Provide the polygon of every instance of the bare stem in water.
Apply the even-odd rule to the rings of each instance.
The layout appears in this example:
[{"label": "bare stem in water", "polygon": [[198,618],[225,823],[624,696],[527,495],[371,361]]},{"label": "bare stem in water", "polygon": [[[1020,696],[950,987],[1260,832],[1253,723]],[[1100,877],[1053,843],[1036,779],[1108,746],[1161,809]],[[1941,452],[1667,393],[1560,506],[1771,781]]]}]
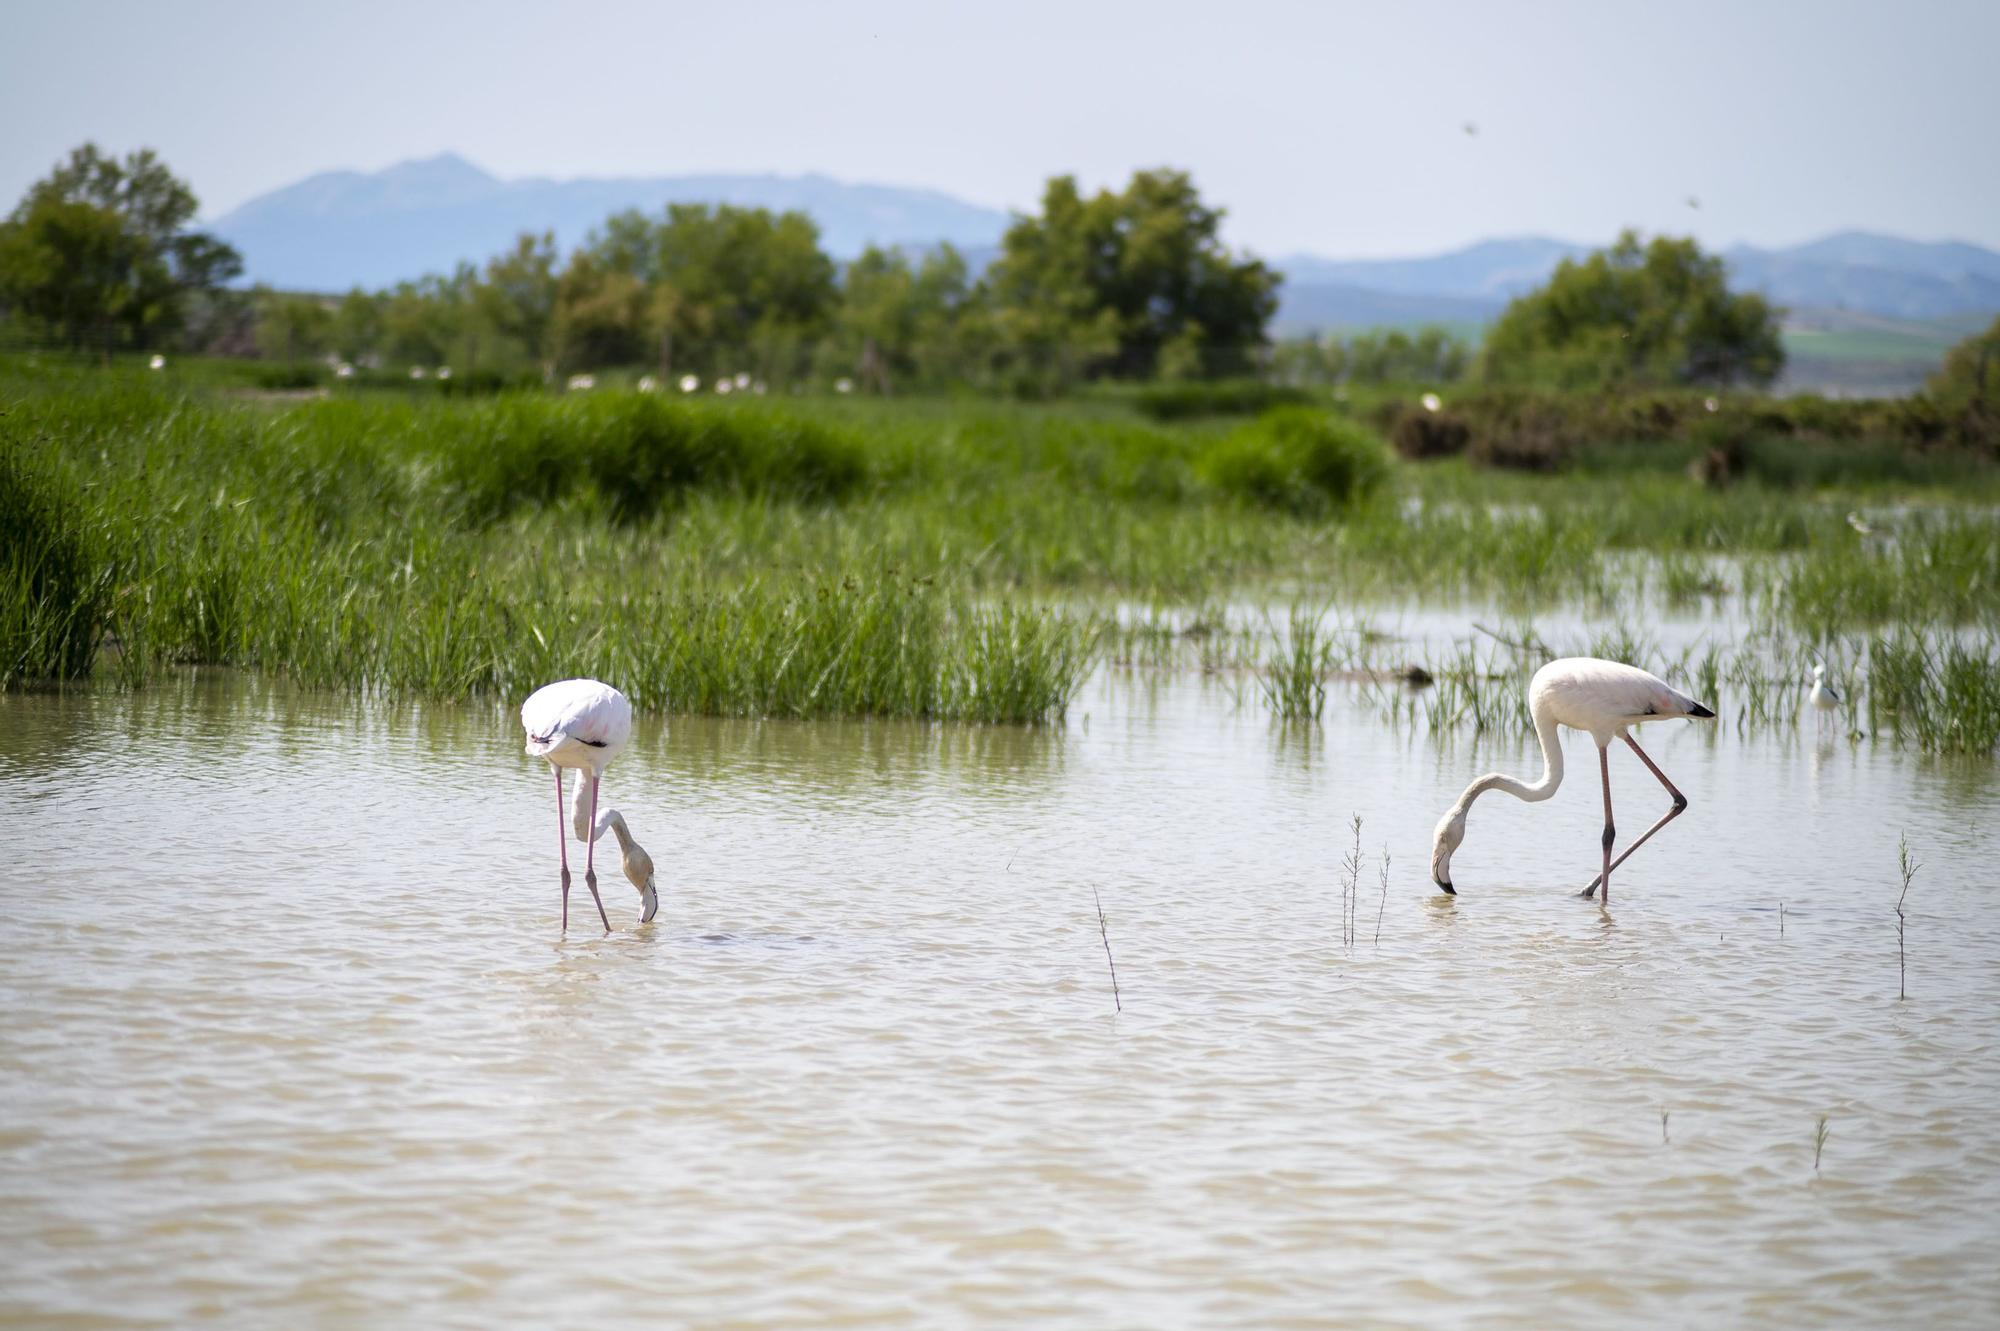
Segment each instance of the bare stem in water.
[{"label": "bare stem in water", "polygon": [[1815,1133],[1815,1146],[1814,1167],[1816,1175],[1820,1172],[1820,1162],[1824,1144],[1829,1135],[1828,1116],[1822,1115],[1818,1120]]},{"label": "bare stem in water", "polygon": [[1351,947],[1355,940],[1358,897],[1358,879],[1360,863],[1362,818],[1356,813],[1351,816],[1351,825],[1354,835],[1354,844],[1342,859],[1342,927],[1344,947]]},{"label": "bare stem in water", "polygon": [[1660,1122],[1663,1145],[1669,1144],[1669,1119],[1670,1115],[1669,1111],[1663,1108],[1660,1112]]},{"label": "bare stem in water", "polygon": [[1904,940],[1906,919],[1904,909],[1904,901],[1915,873],[1922,867],[1922,863],[1914,859],[1907,841],[1907,834],[1903,833],[1899,838],[1899,870],[1902,881],[1901,891],[1895,907],[1898,923],[1899,1001],[1907,998]]},{"label": "bare stem in water", "polygon": [[1391,858],[1389,850],[1385,844],[1380,867],[1380,899],[1378,905],[1378,916],[1373,945],[1379,947],[1380,937],[1383,919],[1386,909],[1386,898],[1388,889]]},{"label": "bare stem in water", "polygon": [[1114,995],[1114,1001],[1117,1011],[1122,1013],[1122,999],[1120,995],[1115,966],[1108,938],[1108,926],[1097,890],[1093,885],[1093,899],[1096,907],[1100,928],[1100,933],[1107,959]]}]

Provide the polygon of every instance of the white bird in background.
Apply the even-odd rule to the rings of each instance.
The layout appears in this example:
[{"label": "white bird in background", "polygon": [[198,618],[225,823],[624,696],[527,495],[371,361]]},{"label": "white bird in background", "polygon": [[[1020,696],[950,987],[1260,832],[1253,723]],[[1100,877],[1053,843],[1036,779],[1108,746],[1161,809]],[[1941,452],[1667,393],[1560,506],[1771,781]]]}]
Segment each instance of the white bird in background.
[{"label": "white bird in background", "polygon": [[1812,668],[1813,680],[1808,696],[1811,705],[1823,716],[1827,713],[1836,711],[1842,702],[1840,695],[1833,687],[1825,682],[1825,666],[1817,663]]},{"label": "white bird in background", "polygon": [[609,828],[620,842],[623,871],[642,896],[641,924],[652,921],[658,908],[652,859],[632,838],[622,815],[615,809],[596,813],[602,773],[631,737],[631,709],[628,699],[616,689],[595,680],[571,679],[546,685],[532,694],[522,706],[521,719],[527,734],[526,753],[547,759],[555,773],[563,897],[563,929],[567,929],[567,903],[571,880],[563,822],[563,768],[580,770],[571,822],[577,839],[587,842],[585,878],[607,932],[611,929],[597,890],[594,868],[594,844]]},{"label": "white bird in background", "polygon": [[[1563,779],[1563,757],[1557,726],[1590,732],[1599,749],[1605,811],[1601,875],[1579,894],[1588,899],[1602,883],[1608,904],[1610,872],[1687,807],[1687,799],[1631,738],[1628,727],[1642,722],[1675,718],[1712,718],[1716,713],[1647,672],[1629,665],[1593,658],[1566,658],[1550,662],[1537,671],[1529,685],[1528,702],[1546,764],[1542,779],[1530,785],[1506,774],[1487,774],[1472,782],[1439,821],[1434,834],[1432,877],[1445,893],[1456,895],[1450,874],[1450,857],[1463,840],[1468,809],[1481,794],[1497,789],[1528,802],[1542,802],[1554,794]],[[1609,781],[1608,746],[1614,738],[1623,739],[1672,796],[1674,806],[1615,860],[1610,856],[1615,837]]]}]

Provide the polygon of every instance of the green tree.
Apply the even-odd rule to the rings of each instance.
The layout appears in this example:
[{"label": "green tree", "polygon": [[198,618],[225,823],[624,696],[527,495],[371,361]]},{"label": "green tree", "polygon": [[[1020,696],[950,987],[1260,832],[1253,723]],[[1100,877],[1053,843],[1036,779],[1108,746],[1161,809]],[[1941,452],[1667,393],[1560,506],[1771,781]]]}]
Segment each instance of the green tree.
[{"label": "green tree", "polygon": [[1223,211],[1205,206],[1187,173],[1168,170],[1136,172],[1124,191],[1083,198],[1071,176],[1054,177],[1047,183],[1040,215],[1016,218],[988,280],[1004,339],[1036,376],[1061,381],[1083,373],[1145,378],[1159,372],[1162,354],[1172,347],[1171,366],[1179,374],[1223,375],[1245,372],[1263,349],[1280,277],[1258,260],[1233,256],[1218,238]]},{"label": "green tree", "polygon": [[371,357],[379,357],[383,349],[384,332],[383,311],[386,297],[356,287],[343,297],[334,312],[331,334],[332,349],[345,361],[360,362]]},{"label": "green tree", "polygon": [[555,337],[561,364],[589,367],[638,363],[648,355],[652,294],[638,275],[605,265],[588,247],[574,254],[557,281]]},{"label": "green tree", "polygon": [[470,369],[482,365],[482,350],[490,360],[504,361],[504,355],[491,350],[495,338],[487,334],[481,314],[479,297],[485,293],[472,266],[463,264],[449,277],[430,275],[417,282],[402,282],[379,298],[382,354],[391,363],[422,366],[457,364]]},{"label": "green tree", "polygon": [[1963,339],[1951,348],[1941,369],[1928,381],[1924,395],[1910,404],[1910,410],[1925,414],[1921,403],[1926,400],[1939,417],[1942,437],[2000,456],[2000,318],[1985,330]]},{"label": "green tree", "polygon": [[324,354],[332,344],[335,328],[335,313],[321,297],[295,293],[278,293],[260,285],[253,294],[256,311],[256,339],[259,350],[267,358],[295,361]]},{"label": "green tree", "polygon": [[904,252],[871,247],[846,267],[832,326],[822,346],[822,359],[830,373],[857,378],[864,390],[888,393],[896,383],[935,384],[972,378],[977,373],[977,355],[966,339],[973,315],[973,290],[964,256],[948,244],[929,252],[915,266]]},{"label": "green tree", "polygon": [[1643,246],[1635,232],[1626,231],[1613,246],[1578,261],[1564,260],[1544,287],[1514,300],[1485,336],[1482,357],[1483,375],[1490,381],[1580,387],[1623,385],[1767,385],[1784,365],[1777,312],[1756,294],[1729,292],[1721,259],[1703,254],[1694,240],[1657,237]]},{"label": "green tree", "polygon": [[553,378],[560,352],[555,339],[558,290],[553,232],[520,234],[513,248],[489,261],[474,292],[474,304],[484,324],[532,363],[540,367],[545,378]]},{"label": "green tree", "polygon": [[149,149],[116,160],[86,142],[27,192],[0,230],[0,299],[75,346],[157,345],[182,330],[198,297],[219,291],[242,271],[240,259],[232,248],[212,236],[187,229],[198,207],[194,193]]},{"label": "green tree", "polygon": [[705,374],[754,371],[769,379],[786,379],[802,372],[812,343],[824,332],[837,300],[834,263],[820,248],[817,227],[805,213],[674,203],[656,228],[650,277],[662,293],[655,297],[654,320],[672,343],[674,362]]}]

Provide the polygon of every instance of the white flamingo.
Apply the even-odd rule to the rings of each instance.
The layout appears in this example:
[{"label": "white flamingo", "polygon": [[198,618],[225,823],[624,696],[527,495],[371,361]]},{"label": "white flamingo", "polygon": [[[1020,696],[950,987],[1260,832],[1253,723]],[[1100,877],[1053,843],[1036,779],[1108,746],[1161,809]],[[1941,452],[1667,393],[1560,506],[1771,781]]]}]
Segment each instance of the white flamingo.
[{"label": "white flamingo", "polygon": [[[631,737],[631,709],[628,699],[613,687],[591,679],[572,679],[546,685],[532,694],[522,706],[521,719],[527,734],[526,753],[546,759],[555,773],[563,897],[563,929],[567,929],[567,902],[571,882],[563,820],[563,768],[575,768],[586,774],[578,779],[571,822],[577,839],[587,842],[585,883],[591,892],[607,932],[611,929],[598,892],[594,867],[594,844],[609,828],[620,842],[623,871],[641,895],[641,924],[652,921],[658,908],[653,861],[633,838],[622,815],[614,808],[597,815],[597,801],[603,771]],[[589,790],[588,807],[585,802],[585,785]]]},{"label": "white flamingo", "polygon": [[[1601,874],[1580,895],[1589,898],[1601,883],[1608,903],[1610,872],[1687,807],[1687,799],[1632,739],[1628,728],[1636,723],[1673,718],[1713,718],[1714,712],[1648,672],[1629,665],[1593,658],[1566,658],[1549,662],[1530,681],[1527,698],[1546,765],[1541,779],[1531,785],[1497,772],[1474,780],[1439,821],[1435,831],[1431,876],[1445,893],[1456,895],[1450,874],[1450,857],[1463,840],[1468,809],[1483,792],[1497,789],[1530,803],[1550,799],[1562,782],[1564,767],[1557,726],[1590,732],[1599,749],[1605,811]],[[1674,806],[1615,860],[1610,856],[1615,837],[1609,781],[1608,746],[1614,738],[1623,739],[1672,796]]]}]

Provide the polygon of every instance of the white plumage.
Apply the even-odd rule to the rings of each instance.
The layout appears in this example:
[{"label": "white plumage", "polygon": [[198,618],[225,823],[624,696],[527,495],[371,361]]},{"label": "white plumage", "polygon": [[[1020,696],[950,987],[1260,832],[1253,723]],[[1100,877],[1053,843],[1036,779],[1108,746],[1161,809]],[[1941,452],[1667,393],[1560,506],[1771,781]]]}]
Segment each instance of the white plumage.
[{"label": "white plumage", "polygon": [[556,778],[565,931],[570,873],[567,864],[567,837],[563,831],[563,770],[570,767],[588,775],[578,778],[571,821],[576,838],[587,843],[586,879],[607,931],[609,926],[596,886],[593,845],[609,829],[620,842],[623,872],[640,893],[642,904],[641,924],[652,921],[658,908],[652,859],[632,836],[621,813],[613,808],[597,814],[598,794],[603,771],[629,740],[632,728],[630,700],[613,687],[591,679],[572,679],[549,684],[534,692],[521,707],[521,720],[527,735],[526,753],[549,761]]},{"label": "white plumage", "polygon": [[1838,692],[1825,681],[1825,665],[1816,663],[1813,667],[1813,680],[1808,695],[1809,702],[1819,713],[1824,714],[1837,710],[1842,700]]},{"label": "white plumage", "polygon": [[[1546,765],[1541,779],[1532,784],[1495,772],[1474,780],[1440,819],[1434,834],[1432,877],[1444,892],[1456,894],[1450,875],[1450,857],[1462,842],[1470,804],[1489,790],[1500,790],[1530,803],[1550,799],[1563,780],[1563,758],[1557,726],[1590,732],[1599,749],[1605,808],[1601,874],[1581,894],[1589,898],[1601,884],[1608,902],[1610,871],[1688,806],[1686,799],[1630,737],[1632,725],[1673,718],[1713,718],[1713,711],[1648,672],[1629,665],[1595,658],[1560,658],[1542,667],[1530,682],[1527,698]],[[1623,739],[1674,798],[1674,806],[1614,861],[1609,853],[1615,838],[1609,784],[1608,747],[1614,739]]]}]

